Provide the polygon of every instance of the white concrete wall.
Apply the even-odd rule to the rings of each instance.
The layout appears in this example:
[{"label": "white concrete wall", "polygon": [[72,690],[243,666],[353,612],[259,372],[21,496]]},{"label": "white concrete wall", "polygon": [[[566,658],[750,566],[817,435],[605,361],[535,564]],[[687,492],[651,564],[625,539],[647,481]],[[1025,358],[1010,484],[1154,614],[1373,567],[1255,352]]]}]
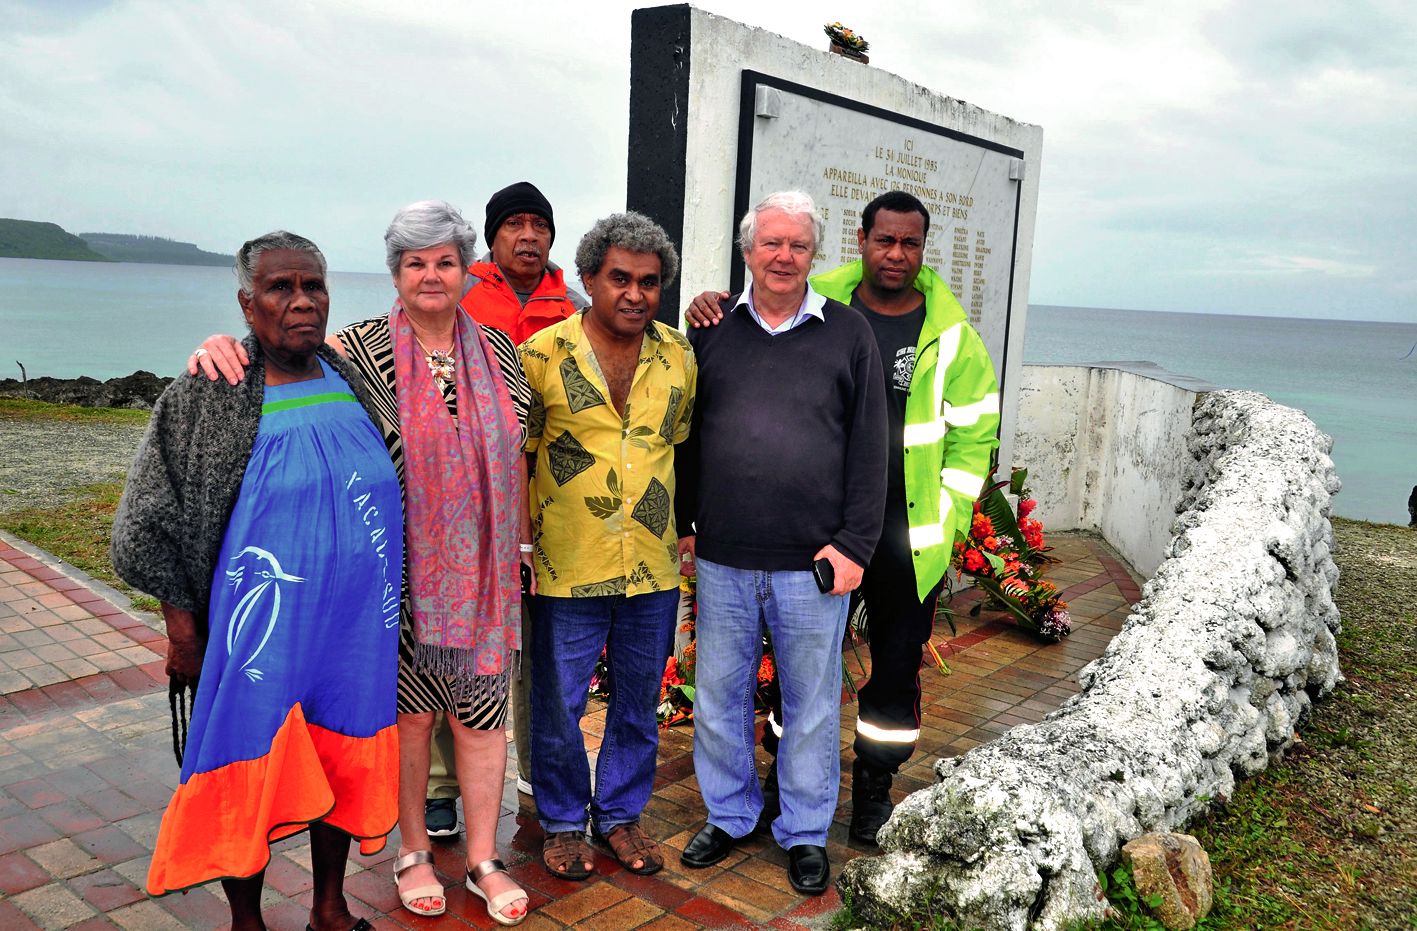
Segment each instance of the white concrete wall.
[{"label": "white concrete wall", "polygon": [[[1081,691],[1037,724],[1019,726],[961,756],[936,762],[937,783],[904,799],[879,835],[882,856],[856,858],[843,869],[838,885],[865,923],[929,911],[971,928],[1058,931],[1101,916],[1107,904],[1097,892],[1096,875],[1115,863],[1121,844],[1144,832],[1174,830],[1232,793],[1237,779],[1255,774],[1283,757],[1314,700],[1331,690],[1340,678],[1335,637],[1340,628],[1329,516],[1331,495],[1341,488],[1329,454],[1333,443],[1302,413],[1250,392],[1213,390],[1198,395],[1186,444],[1176,453],[1186,475],[1164,560],[1105,654],[1078,673]],[[1114,459],[1164,455],[1161,432],[1146,428],[1147,438],[1125,439],[1126,424],[1146,424],[1163,412],[1146,413],[1148,402],[1181,400],[1156,387],[1161,382],[1111,373],[1112,397],[1135,413],[1112,424]],[[1106,403],[1107,389],[1098,387],[1093,407]],[[1091,376],[1073,377],[1074,388]]]},{"label": "white concrete wall", "polygon": [[1190,466],[1187,444],[1197,392],[1210,386],[1166,372],[1148,363],[1117,363],[1126,367],[1023,365],[1012,463],[1029,467],[1029,485],[1039,503],[1038,515],[1048,530],[1084,529],[1100,532],[1142,575],[1150,577],[1162,562]]},{"label": "white concrete wall", "polygon": [[[943,95],[875,66],[866,66],[829,53],[824,47],[811,48],[774,33],[692,8],[687,171],[685,185],[681,296],[723,287],[729,278],[729,259],[737,218],[733,214],[741,73],[745,68],[780,77],[1024,151],[1025,173],[1019,210],[1013,293],[1003,409],[1001,461],[1009,463],[1025,329],[1042,147],[1042,129]],[[723,153],[721,158],[699,157],[705,153]]]}]

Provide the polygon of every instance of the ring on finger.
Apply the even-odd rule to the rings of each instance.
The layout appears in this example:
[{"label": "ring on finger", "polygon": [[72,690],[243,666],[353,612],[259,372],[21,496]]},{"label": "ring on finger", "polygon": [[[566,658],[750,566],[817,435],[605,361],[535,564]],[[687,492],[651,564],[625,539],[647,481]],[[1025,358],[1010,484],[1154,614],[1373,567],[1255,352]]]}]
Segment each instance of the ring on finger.
[{"label": "ring on finger", "polygon": [[193,354],[195,357],[199,358],[205,355],[209,354],[209,350],[204,347],[199,347]]}]

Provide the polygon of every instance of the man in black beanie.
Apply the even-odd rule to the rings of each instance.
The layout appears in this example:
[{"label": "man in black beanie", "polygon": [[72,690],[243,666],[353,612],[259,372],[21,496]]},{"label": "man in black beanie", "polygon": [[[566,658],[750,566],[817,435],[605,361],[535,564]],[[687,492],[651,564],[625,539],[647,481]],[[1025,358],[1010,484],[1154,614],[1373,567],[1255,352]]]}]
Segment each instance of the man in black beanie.
[{"label": "man in black beanie", "polygon": [[535,185],[523,180],[495,192],[487,203],[484,233],[490,252],[469,268],[472,283],[461,304],[479,322],[506,332],[518,345],[538,331],[565,318],[587,305],[582,295],[566,288],[561,269],[549,261],[549,252],[556,233],[552,205]]}]

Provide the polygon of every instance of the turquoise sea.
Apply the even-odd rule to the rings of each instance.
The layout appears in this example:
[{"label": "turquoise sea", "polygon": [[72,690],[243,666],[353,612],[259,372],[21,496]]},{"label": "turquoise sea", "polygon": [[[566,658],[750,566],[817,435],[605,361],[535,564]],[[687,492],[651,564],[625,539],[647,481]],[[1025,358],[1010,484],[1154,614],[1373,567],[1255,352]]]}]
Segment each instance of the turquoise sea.
[{"label": "turquoise sea", "polygon": [[[1345,488],[1335,501],[1335,511],[1343,516],[1406,524],[1406,499],[1417,479],[1417,352],[1407,355],[1417,341],[1417,325],[1060,307],[1034,305],[1029,312],[1024,356],[1027,362],[1072,363],[1143,360],[1220,386],[1253,389],[1304,411],[1336,440],[1334,457]],[[236,284],[232,271],[223,268],[0,259],[0,377],[18,378],[22,362],[31,377],[88,375],[103,379],[142,370],[175,375],[196,342],[210,332],[240,332],[244,326],[235,298]],[[386,312],[395,297],[389,275],[334,272],[330,277],[332,327]]]},{"label": "turquoise sea", "polygon": [[1355,518],[1407,525],[1407,499],[1417,481],[1417,351],[1417,323],[1391,323],[1141,311],[1031,305],[1027,322],[1024,355],[1026,363],[1086,363],[1108,361],[1150,361],[1174,373],[1197,377],[1220,387],[1256,390],[1278,402],[1302,410],[1335,440],[1333,457],[1344,488],[1334,501],[1335,514]]}]

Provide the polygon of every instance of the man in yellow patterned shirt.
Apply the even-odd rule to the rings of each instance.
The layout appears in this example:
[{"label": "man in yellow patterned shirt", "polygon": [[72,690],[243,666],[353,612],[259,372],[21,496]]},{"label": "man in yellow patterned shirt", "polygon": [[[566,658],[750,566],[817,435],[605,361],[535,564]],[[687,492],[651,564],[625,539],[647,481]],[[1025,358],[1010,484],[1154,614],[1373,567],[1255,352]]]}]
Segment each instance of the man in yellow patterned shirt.
[{"label": "man in yellow patterned shirt", "polygon": [[[654,322],[662,287],[673,281],[679,257],[663,228],[633,211],[603,218],[581,239],[575,261],[592,302],[590,308],[532,336],[519,349],[531,392],[527,429],[537,585],[530,655],[539,677],[532,695],[531,742],[536,765],[531,776],[538,817],[546,833],[542,860],[549,873],[563,879],[584,879],[594,866],[585,839],[585,825],[632,873],[651,874],[664,864],[659,846],[637,824],[652,791],[658,736],[656,711],[663,672],[672,644],[678,601],[678,538],[674,520],[674,445],[688,437],[697,369],[688,341],[676,330]],[[612,693],[593,793],[580,724],[586,706],[589,680],[604,647]]]}]

